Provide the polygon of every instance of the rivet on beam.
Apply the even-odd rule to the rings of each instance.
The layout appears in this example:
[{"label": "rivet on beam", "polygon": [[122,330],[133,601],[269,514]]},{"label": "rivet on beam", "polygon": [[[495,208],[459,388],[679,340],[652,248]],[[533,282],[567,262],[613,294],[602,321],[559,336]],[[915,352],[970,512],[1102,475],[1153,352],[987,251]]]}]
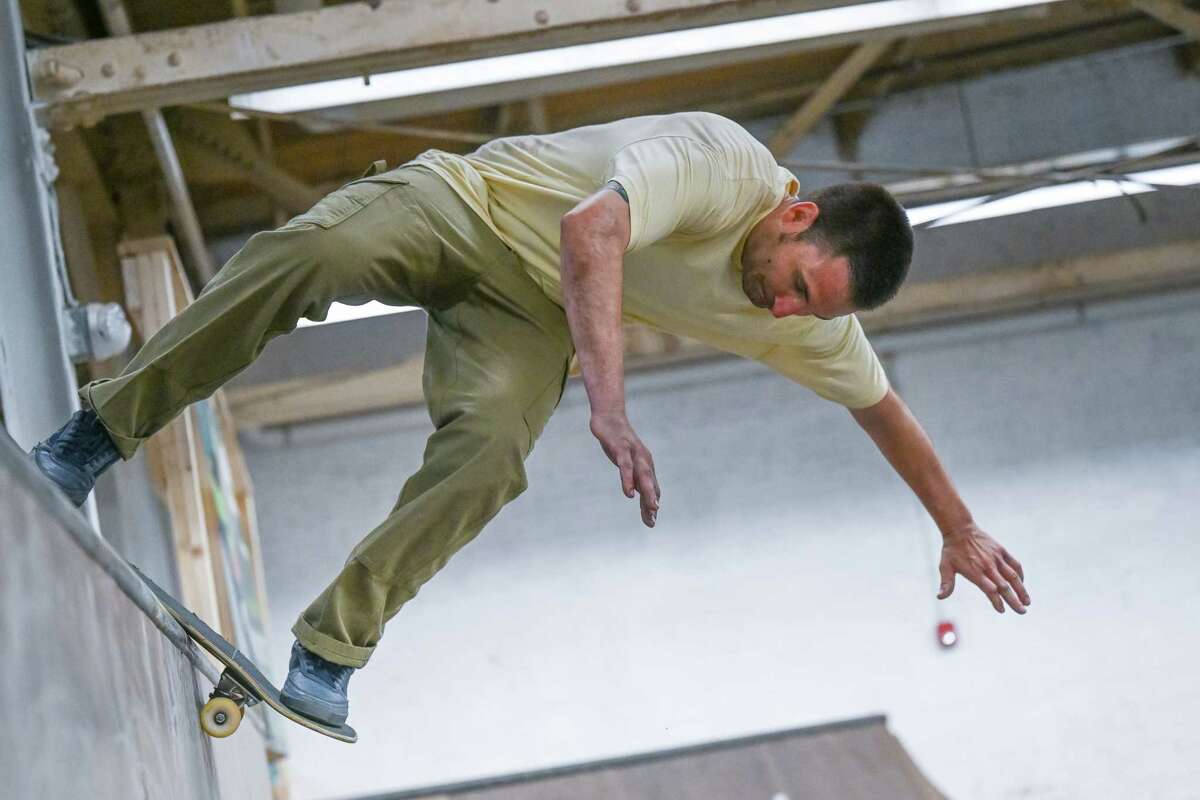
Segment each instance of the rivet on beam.
[{"label": "rivet on beam", "polygon": [[38,78],[53,85],[61,87],[70,87],[81,81],[84,77],[83,70],[63,63],[55,59],[51,59],[42,63],[38,74]]}]

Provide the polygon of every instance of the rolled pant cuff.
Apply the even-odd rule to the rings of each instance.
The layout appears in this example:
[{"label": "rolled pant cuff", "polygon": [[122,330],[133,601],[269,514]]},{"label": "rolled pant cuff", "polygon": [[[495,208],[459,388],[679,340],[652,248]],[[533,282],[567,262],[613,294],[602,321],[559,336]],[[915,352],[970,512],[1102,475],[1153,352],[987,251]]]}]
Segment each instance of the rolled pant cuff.
[{"label": "rolled pant cuff", "polygon": [[94,402],[91,393],[92,389],[107,381],[95,381],[79,388],[78,395],[84,407],[93,411],[98,417],[123,460],[127,461],[133,458],[136,452],[146,439],[124,436],[113,431]]},{"label": "rolled pant cuff", "polygon": [[331,662],[356,668],[365,667],[375,648],[350,645],[333,638],[315,629],[301,617],[291,629],[296,638],[306,649]]}]

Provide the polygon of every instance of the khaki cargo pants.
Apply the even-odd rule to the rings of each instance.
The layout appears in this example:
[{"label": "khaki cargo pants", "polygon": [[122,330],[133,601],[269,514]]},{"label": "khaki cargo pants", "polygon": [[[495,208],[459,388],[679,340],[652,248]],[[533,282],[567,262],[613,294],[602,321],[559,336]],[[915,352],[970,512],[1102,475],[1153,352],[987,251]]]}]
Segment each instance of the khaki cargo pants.
[{"label": "khaki cargo pants", "polygon": [[86,405],[93,407],[125,458],[191,403],[206,397],[252,362],[271,338],[292,331],[300,318],[320,319],[338,298],[374,298],[391,304],[423,306],[429,315],[423,388],[435,431],[428,440],[421,468],[406,482],[390,515],[355,547],[340,574],[301,615],[292,630],[304,646],[332,662],[363,667],[381,637],[387,620],[506,504],[527,488],[524,461],[560,399],[573,350],[564,312],[527,276],[517,258],[435,172],[411,165],[349,183],[279,230],[257,234],[230,260],[194,302],[145,344],[119,378],[90,383],[79,391]]}]

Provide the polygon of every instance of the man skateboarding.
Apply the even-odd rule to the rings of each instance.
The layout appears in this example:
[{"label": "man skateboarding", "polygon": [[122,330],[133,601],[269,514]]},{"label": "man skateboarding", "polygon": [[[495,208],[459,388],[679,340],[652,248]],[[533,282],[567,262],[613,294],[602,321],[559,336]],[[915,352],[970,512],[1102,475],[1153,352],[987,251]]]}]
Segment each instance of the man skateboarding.
[{"label": "man skateboarding", "polygon": [[652,457],[626,415],[621,321],[636,321],[756,360],[848,409],[924,505],[944,534],[939,598],[950,596],[957,572],[978,586],[999,613],[1006,605],[1023,614],[1030,601],[1020,564],[973,522],[920,426],[894,391],[852,312],[879,306],[895,295],[911,262],[912,236],[904,211],[882,187],[844,184],[797,196],[798,183],[744,128],[715,114],[686,113],[629,119],[552,134],[497,139],[465,157],[431,150],[400,168],[351,182],[278,230],[258,233],[231,259],[191,305],[146,342],[121,375],[82,387],[83,410],[34,450],[33,458],[76,504],[83,504],[97,476],[118,459],[129,459],[144,440],[251,363],[271,337],[292,331],[300,318],[322,319],[334,300],[371,298],[395,305],[421,305],[429,314],[423,389],[434,428],[421,467],[405,484],[390,515],[355,547],[340,574],[299,617],[282,702],[300,713],[334,726],[348,718],[347,684],[353,670],[366,664],[392,615],[506,504],[527,488],[523,464],[561,396],[573,355],[577,354],[591,409],[590,429],[618,470],[623,494],[639,497],[642,522],[654,526],[661,495]]}]

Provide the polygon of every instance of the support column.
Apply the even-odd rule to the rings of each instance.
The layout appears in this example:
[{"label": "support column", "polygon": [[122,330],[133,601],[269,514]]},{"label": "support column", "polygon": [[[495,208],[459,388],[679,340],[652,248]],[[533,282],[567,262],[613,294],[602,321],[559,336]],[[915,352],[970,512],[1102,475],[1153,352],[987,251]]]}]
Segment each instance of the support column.
[{"label": "support column", "polygon": [[58,265],[57,231],[51,216],[52,193],[47,170],[40,162],[37,129],[31,115],[21,15],[17,0],[0,0],[0,220],[0,354],[0,406],[8,432],[25,450],[56,428],[78,407],[74,372],[66,352],[60,312],[64,305]]}]

